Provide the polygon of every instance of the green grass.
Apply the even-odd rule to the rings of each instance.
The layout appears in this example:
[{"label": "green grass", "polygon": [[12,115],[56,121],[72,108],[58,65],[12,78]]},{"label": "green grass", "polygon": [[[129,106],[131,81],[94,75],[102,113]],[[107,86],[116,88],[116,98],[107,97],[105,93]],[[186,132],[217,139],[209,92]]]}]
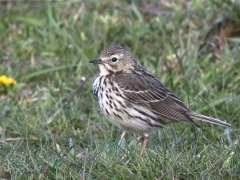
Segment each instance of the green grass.
[{"label": "green grass", "polygon": [[[54,1],[23,1],[0,2],[0,74],[15,78],[18,84],[13,87],[0,89],[0,178],[11,179],[142,179],[240,179],[240,149],[239,142],[240,134],[239,130],[240,124],[240,68],[239,37],[231,37],[231,43],[222,50],[215,48],[214,51],[219,55],[218,59],[211,58],[211,53],[207,47],[203,52],[198,51],[203,38],[217,18],[229,16],[239,23],[240,19],[236,15],[239,8],[227,0],[220,3],[216,0],[186,1],[182,0],[175,2],[160,4],[158,0],[144,1],[119,1],[113,2],[109,0],[100,1],[88,0]],[[137,135],[128,134],[126,140],[126,146],[123,152],[123,159],[117,158],[117,145],[122,131],[108,122],[100,115],[98,105],[92,94],[92,80],[99,70],[87,61],[98,58],[102,48],[111,45],[121,45],[133,52],[143,66],[160,78],[164,85],[172,91],[182,100],[197,112],[224,120],[233,125],[237,129],[229,131],[234,145],[230,146],[226,131],[223,127],[195,121],[201,126],[201,130],[194,129],[191,125],[180,123],[174,124],[151,134],[145,153],[144,159],[140,159],[138,155],[141,151]],[[71,94],[77,89],[77,93]]]}]

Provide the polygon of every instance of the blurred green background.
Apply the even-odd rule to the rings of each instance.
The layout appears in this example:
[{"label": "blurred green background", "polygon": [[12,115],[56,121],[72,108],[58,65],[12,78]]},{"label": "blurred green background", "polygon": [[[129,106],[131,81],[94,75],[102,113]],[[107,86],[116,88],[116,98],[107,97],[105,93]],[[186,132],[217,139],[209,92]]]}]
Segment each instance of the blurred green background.
[{"label": "blurred green background", "polygon": [[[16,80],[17,84],[7,85],[0,81],[0,178],[11,179],[193,179],[240,179],[240,151],[239,147],[240,107],[240,58],[239,47],[240,27],[239,2],[231,0],[179,0],[119,1],[101,0],[37,1],[20,0],[16,1],[0,1],[0,74]],[[117,146],[122,130],[110,124],[101,114],[97,103],[92,94],[92,83],[99,70],[87,61],[98,58],[103,48],[112,45],[121,45],[133,53],[141,64],[161,80],[165,86],[176,94],[180,99],[197,112],[224,120],[233,125],[237,129],[231,130],[202,122],[196,121],[201,127],[200,131],[195,129],[191,125],[178,123],[168,126],[152,134],[143,159],[138,157],[140,149],[138,136],[128,133],[125,148],[119,157]]]}]

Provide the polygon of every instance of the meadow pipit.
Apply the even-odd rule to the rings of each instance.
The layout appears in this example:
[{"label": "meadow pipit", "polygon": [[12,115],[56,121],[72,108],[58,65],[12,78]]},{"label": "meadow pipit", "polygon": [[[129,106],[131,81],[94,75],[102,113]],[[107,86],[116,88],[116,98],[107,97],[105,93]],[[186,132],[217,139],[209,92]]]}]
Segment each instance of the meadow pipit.
[{"label": "meadow pipit", "polygon": [[139,65],[133,54],[122,47],[115,46],[106,48],[102,51],[99,59],[90,61],[90,63],[98,64],[99,66],[100,72],[95,79],[93,85],[93,92],[97,99],[102,112],[108,120],[120,128],[138,134],[143,138],[141,143],[143,148],[141,154],[142,156],[148,139],[148,135],[150,132],[162,127],[167,124],[175,122],[183,122],[191,124],[198,127],[198,126],[192,119],[196,119],[219,125],[226,127],[231,127],[231,125],[220,120],[199,114],[190,109],[172,93],[166,88],[163,85],[155,76]]}]

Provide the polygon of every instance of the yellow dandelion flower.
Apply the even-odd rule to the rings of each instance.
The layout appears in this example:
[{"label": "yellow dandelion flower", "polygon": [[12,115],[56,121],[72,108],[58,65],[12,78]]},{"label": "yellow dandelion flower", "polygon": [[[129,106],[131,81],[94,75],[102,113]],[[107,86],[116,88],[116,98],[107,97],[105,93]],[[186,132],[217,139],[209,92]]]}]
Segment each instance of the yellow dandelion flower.
[{"label": "yellow dandelion flower", "polygon": [[8,77],[4,75],[0,76],[0,84],[1,84],[7,87],[8,86],[14,85],[18,83],[17,82],[15,79]]}]

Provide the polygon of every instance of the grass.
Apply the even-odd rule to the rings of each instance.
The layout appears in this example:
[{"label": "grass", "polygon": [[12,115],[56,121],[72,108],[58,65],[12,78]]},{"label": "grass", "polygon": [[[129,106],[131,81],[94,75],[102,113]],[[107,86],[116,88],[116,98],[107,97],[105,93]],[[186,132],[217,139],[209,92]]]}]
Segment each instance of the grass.
[{"label": "grass", "polygon": [[[226,0],[220,3],[216,0],[186,1],[156,1],[115,1],[73,0],[69,1],[0,1],[0,64],[0,75],[16,78],[17,84],[13,87],[1,87],[0,92],[0,178],[11,179],[190,179],[240,179],[240,148],[239,143],[240,133],[238,127],[240,127],[240,85],[239,36],[225,38],[224,48],[209,48],[209,42],[214,41],[215,35],[205,36],[214,25],[215,20],[222,17],[232,18],[235,23],[239,25],[240,18],[236,15],[238,11],[237,4],[233,4]],[[133,52],[141,64],[162,80],[164,85],[172,91],[182,100],[197,112],[224,120],[236,127],[229,135],[224,128],[197,121],[201,128],[197,130],[190,125],[179,123],[174,124],[151,134],[143,160],[138,157],[140,150],[138,137],[130,133],[126,136],[126,148],[121,152],[122,158],[117,156],[117,145],[122,131],[109,123],[101,116],[97,103],[92,94],[92,81],[98,71],[97,67],[93,67],[88,61],[97,58],[103,48],[112,45],[121,45]],[[207,45],[200,51],[199,48],[204,38]],[[77,93],[72,93],[77,89]]]}]

